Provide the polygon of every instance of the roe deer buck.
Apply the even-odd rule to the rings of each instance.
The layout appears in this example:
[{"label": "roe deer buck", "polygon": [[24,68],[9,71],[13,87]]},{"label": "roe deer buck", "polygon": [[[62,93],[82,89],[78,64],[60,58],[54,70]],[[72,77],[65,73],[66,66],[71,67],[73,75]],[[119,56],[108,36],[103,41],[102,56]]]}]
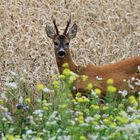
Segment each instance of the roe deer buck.
[{"label": "roe deer buck", "polygon": [[[132,78],[133,77],[135,77],[135,80],[139,80],[140,78],[140,74],[136,73],[138,66],[139,64],[140,66],[140,56],[135,57],[127,59],[128,60],[123,60],[114,64],[110,64],[102,66],[96,66],[92,64],[87,65],[86,67],[82,66],[77,66],[73,61],[70,53],[69,46],[70,40],[74,38],[76,36],[77,30],[77,25],[75,24],[68,30],[68,28],[71,22],[71,18],[68,22],[67,20],[67,25],[63,33],[64,34],[59,34],[59,30],[58,29],[54,18],[53,17],[53,22],[55,30],[55,32],[52,27],[47,25],[46,28],[46,30],[47,36],[53,40],[55,53],[56,60],[60,74],[62,74],[64,68],[61,66],[65,63],[68,63],[69,67],[70,70],[79,75],[86,75],[89,77],[89,81],[94,85],[95,84],[97,80],[96,77],[98,76],[102,78],[102,82],[101,80],[98,86],[97,84],[97,88],[100,88],[102,92],[102,95],[104,95],[106,91],[106,83],[107,79],[112,78],[114,81],[114,86],[119,90],[124,88],[121,87],[127,88],[128,90],[129,87],[127,81],[124,85],[123,80],[125,79],[126,81]],[[74,96],[78,91],[82,93],[84,95],[86,91],[85,88],[86,90],[87,83],[86,83],[81,80],[80,82],[74,81],[75,90],[72,91]],[[136,91],[134,92],[140,91],[140,85],[135,88]],[[133,80],[133,82],[137,82],[135,81]]]}]

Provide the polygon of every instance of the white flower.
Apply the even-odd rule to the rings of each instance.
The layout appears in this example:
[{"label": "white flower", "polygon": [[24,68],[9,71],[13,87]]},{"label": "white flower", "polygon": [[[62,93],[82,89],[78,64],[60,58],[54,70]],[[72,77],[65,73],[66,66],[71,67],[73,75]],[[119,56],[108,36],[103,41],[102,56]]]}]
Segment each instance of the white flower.
[{"label": "white flower", "polygon": [[126,90],[122,90],[124,91],[119,90],[118,93],[122,94],[123,98],[124,97],[128,94],[128,91]]},{"label": "white flower", "polygon": [[134,81],[135,81],[135,77],[132,77],[131,80]]},{"label": "white flower", "polygon": [[57,121],[53,120],[55,121],[49,121],[44,124],[47,126],[53,126],[57,125]]},{"label": "white flower", "polygon": [[79,125],[81,126],[88,126],[90,125],[86,123],[82,123],[82,124]]},{"label": "white flower", "polygon": [[2,93],[0,93],[0,98],[5,100],[7,103],[8,99],[4,92]]},{"label": "white flower", "polygon": [[32,113],[39,116],[40,117],[44,116],[43,115],[43,112],[45,111],[42,110],[36,110]]},{"label": "white flower", "polygon": [[48,140],[56,140],[56,139],[55,135],[54,137],[48,138]]},{"label": "white flower", "polygon": [[69,113],[72,114],[74,113],[74,110],[70,110]]},{"label": "white flower", "polygon": [[103,80],[103,78],[96,76],[96,80],[100,80],[99,81]]},{"label": "white flower", "polygon": [[73,86],[73,90],[76,90],[76,88],[77,87]]},{"label": "white flower", "polygon": [[48,93],[50,93],[51,90],[48,88],[43,88],[43,92]]},{"label": "white flower", "polygon": [[5,85],[9,88],[13,89],[17,89],[17,86],[15,82],[6,82]]},{"label": "white flower", "polygon": [[76,111],[75,114],[77,116],[84,114],[80,111]]},{"label": "white flower", "polygon": [[127,108],[127,112],[135,112],[137,111],[132,108],[133,107],[128,106]]},{"label": "white flower", "polygon": [[98,133],[97,135],[89,134],[88,137],[90,140],[97,140],[98,136]]},{"label": "white flower", "polygon": [[2,120],[3,122],[7,120],[6,117],[3,117]]},{"label": "white flower", "polygon": [[126,82],[126,79],[123,79],[123,82]]},{"label": "white flower", "polygon": [[57,131],[57,133],[61,133],[62,131],[62,129],[60,127]]},{"label": "white flower", "polygon": [[71,136],[63,136],[64,138],[64,140],[71,140]]},{"label": "white flower", "polygon": [[77,123],[73,120],[70,121],[72,125],[75,125]]},{"label": "white flower", "polygon": [[91,90],[91,94],[94,96],[96,96],[96,94],[94,90]]},{"label": "white flower", "polygon": [[27,130],[26,133],[28,135],[35,133],[31,130]]},{"label": "white flower", "polygon": [[129,124],[126,124],[124,128],[124,129],[128,134],[135,133],[135,134],[138,133],[139,128],[140,130],[140,125],[133,122]]},{"label": "white flower", "polygon": [[127,118],[128,117],[127,114],[128,116],[127,112],[123,111],[122,110],[119,114],[122,116]]},{"label": "white flower", "polygon": [[19,98],[19,103],[22,104],[23,102],[23,97],[21,95]]},{"label": "white flower", "polygon": [[110,115],[108,114],[103,114],[102,117],[104,118],[106,118]]},{"label": "white flower", "polygon": [[86,117],[85,121],[88,123],[94,120],[93,117]]}]

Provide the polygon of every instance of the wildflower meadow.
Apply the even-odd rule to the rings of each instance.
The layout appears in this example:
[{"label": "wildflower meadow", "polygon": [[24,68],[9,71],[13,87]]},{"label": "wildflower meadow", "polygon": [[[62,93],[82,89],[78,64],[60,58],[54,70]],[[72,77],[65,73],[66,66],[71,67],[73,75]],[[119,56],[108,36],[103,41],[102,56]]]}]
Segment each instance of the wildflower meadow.
[{"label": "wildflower meadow", "polygon": [[[102,105],[100,97],[101,91],[99,88],[93,89],[93,85],[88,81],[88,77],[86,75],[82,75],[82,80],[88,83],[87,88],[90,92],[88,93],[88,97],[82,96],[79,91],[74,99],[70,91],[73,87],[73,82],[77,79],[78,75],[72,72],[66,67],[64,70],[62,75],[53,76],[53,80],[52,84],[44,85],[39,83],[34,87],[30,87],[26,82],[26,74],[18,75],[12,72],[10,78],[8,78],[5,84],[5,89],[0,95],[1,96],[0,101],[0,139],[5,140],[139,140],[140,136],[140,93],[137,93],[137,96],[132,95],[128,96],[127,89],[122,91],[117,91],[116,87],[113,85],[114,83],[113,79],[107,79],[107,87],[106,96]],[[140,80],[137,79],[137,85],[140,84]]]}]

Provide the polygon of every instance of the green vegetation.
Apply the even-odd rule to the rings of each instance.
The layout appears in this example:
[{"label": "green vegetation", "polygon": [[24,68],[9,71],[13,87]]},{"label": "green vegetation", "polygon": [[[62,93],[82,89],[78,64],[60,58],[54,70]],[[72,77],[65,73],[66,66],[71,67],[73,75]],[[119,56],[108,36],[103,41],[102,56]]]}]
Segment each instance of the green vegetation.
[{"label": "green vegetation", "polygon": [[[92,89],[91,83],[88,84],[87,88],[90,89],[89,98],[82,96],[81,93],[77,93],[75,100],[72,96],[71,92],[72,84],[76,79],[77,75],[73,73],[67,68],[63,71],[63,75],[55,76],[52,84],[48,85],[37,84],[35,91],[27,85],[25,75],[20,75],[12,74],[11,78],[6,82],[5,86],[6,90],[1,94],[0,103],[0,136],[2,140],[133,140],[138,140],[140,137],[140,94],[137,98],[133,96],[126,97],[127,95],[127,91],[119,91],[119,93],[116,93],[116,89],[113,85],[114,81],[110,78],[107,82],[108,86],[107,91],[106,101],[102,106],[100,103],[100,99],[99,97],[101,93],[101,89]],[[84,82],[86,82],[89,78],[86,76],[82,76]],[[119,98],[115,98],[117,94],[119,94]]]}]

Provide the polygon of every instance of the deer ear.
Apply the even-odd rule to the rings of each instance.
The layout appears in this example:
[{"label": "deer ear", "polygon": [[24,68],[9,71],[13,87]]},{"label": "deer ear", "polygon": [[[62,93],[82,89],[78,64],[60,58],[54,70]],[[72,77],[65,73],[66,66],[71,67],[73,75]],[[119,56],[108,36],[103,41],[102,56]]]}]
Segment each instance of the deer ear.
[{"label": "deer ear", "polygon": [[72,39],[76,36],[77,32],[77,25],[75,23],[69,30],[67,34],[70,39]]},{"label": "deer ear", "polygon": [[56,36],[54,35],[56,35],[54,30],[53,27],[46,25],[46,28],[45,28],[47,36],[52,39]]}]

